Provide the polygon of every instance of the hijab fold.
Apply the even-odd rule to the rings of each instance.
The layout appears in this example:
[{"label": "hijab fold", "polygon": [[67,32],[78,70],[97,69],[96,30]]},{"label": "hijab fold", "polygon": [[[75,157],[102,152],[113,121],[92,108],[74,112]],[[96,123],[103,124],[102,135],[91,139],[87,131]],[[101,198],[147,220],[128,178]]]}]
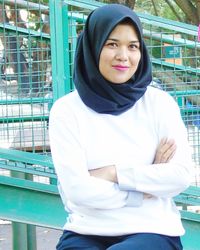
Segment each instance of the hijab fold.
[{"label": "hijab fold", "polygon": [[[132,10],[125,6],[118,4],[109,4],[92,11],[87,19],[84,30],[81,33],[78,38],[75,56],[73,80],[78,93],[84,104],[99,113],[118,115],[128,110],[143,96],[148,86],[152,80],[152,76],[151,65],[147,49],[142,38],[142,27],[139,18]],[[133,76],[125,83],[119,84],[112,83],[106,80],[101,74],[99,70],[99,61],[101,50],[109,35],[116,26],[125,19],[127,19],[132,22],[137,32],[140,43],[141,57],[137,70]]]}]

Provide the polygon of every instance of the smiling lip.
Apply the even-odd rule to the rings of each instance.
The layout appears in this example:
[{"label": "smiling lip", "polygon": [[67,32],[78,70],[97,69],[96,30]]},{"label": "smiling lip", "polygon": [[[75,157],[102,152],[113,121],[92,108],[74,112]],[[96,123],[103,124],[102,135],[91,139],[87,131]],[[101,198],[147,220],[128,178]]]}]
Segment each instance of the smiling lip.
[{"label": "smiling lip", "polygon": [[111,66],[115,69],[121,71],[125,71],[130,67],[126,66],[118,65],[113,65],[115,66]]}]

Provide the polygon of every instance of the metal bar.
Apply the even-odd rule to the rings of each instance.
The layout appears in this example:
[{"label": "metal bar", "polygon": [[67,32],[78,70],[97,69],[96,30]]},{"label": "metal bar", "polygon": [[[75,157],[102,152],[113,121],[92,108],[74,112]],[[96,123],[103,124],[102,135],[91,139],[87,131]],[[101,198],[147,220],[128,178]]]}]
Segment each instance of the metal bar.
[{"label": "metal bar", "polygon": [[50,11],[52,18],[50,19],[51,35],[51,39],[52,67],[55,69],[52,73],[53,83],[53,97],[54,101],[72,90],[70,88],[71,83],[70,74],[69,51],[69,47],[68,40],[69,42],[68,31],[68,10],[67,5],[62,6],[60,1],[50,1]]},{"label": "metal bar", "polygon": [[[17,178],[13,177],[3,176],[0,175],[0,184],[1,186],[5,185],[14,188],[18,188],[23,189],[30,190],[38,192],[46,193],[54,195],[59,193],[56,185],[52,185],[43,183],[35,182],[29,180]],[[23,172],[17,175],[20,176],[20,174],[23,176]]]},{"label": "metal bar", "polygon": [[[28,225],[16,222],[12,222],[13,240],[13,250],[23,249],[30,250],[36,250],[36,227],[33,225]],[[30,175],[26,175],[28,174],[12,171],[11,170],[11,174],[13,177],[27,179],[32,180],[34,176]]]},{"label": "metal bar", "polygon": [[[0,218],[11,221],[19,222],[46,227],[49,227],[61,230],[66,220],[67,214],[65,210],[64,212],[64,207],[58,192],[52,192],[49,188],[37,190],[31,188],[27,188],[27,186],[23,185],[23,181],[29,181],[27,180],[18,180],[17,185],[10,185],[10,177],[0,176],[0,187],[1,191],[0,200],[0,204],[5,204],[2,206],[0,206]],[[52,185],[45,185],[48,186],[54,186]],[[19,185],[21,181],[22,185]],[[55,185],[53,189],[56,189]],[[57,216],[51,216],[55,214]]]},{"label": "metal bar", "polygon": [[[169,44],[176,45],[181,47],[183,44],[184,48],[193,48],[200,49],[200,43],[186,39],[178,38],[174,37],[172,38],[168,35],[167,35],[160,33],[155,34],[155,32],[147,31],[149,30],[144,30],[144,37],[152,39],[159,41],[165,42]],[[174,29],[170,29],[173,30],[174,32]]]},{"label": "metal bar", "polygon": [[13,239],[12,237],[13,250],[27,250],[28,248],[27,231],[27,226],[24,224],[16,222],[12,222],[12,231]]},{"label": "metal bar", "polygon": [[[35,175],[42,176],[54,179],[57,179],[57,177],[55,173],[48,172],[45,168],[42,172],[42,170],[39,170],[39,166],[38,169],[35,167],[27,166],[29,167],[24,166],[24,164],[22,164],[18,163],[15,167],[15,165],[10,165],[3,163],[0,161],[0,169],[3,169],[12,171],[23,172],[23,173]],[[50,184],[54,184],[56,183],[52,183]],[[52,170],[52,169],[53,168],[49,169]]]},{"label": "metal bar", "polygon": [[190,96],[196,96],[194,95],[199,96],[200,94],[200,90],[190,90],[180,91],[176,90],[178,91],[168,91],[168,93],[174,96],[185,96],[183,97]]},{"label": "metal bar", "polygon": [[196,205],[200,206],[200,198],[193,197],[189,197],[185,196],[185,197],[181,195],[182,196],[180,196],[177,198],[175,198],[175,201],[180,204],[193,205],[197,206]]},{"label": "metal bar", "polygon": [[[34,225],[30,225],[26,224],[27,230],[27,236],[26,234],[28,246],[28,250],[37,250],[37,243],[36,230],[36,226]],[[25,179],[28,180],[33,181],[33,174],[31,174],[25,173]]]},{"label": "metal bar", "polygon": [[[190,186],[190,187],[180,194],[174,198],[175,202],[182,204],[191,205],[195,205],[200,206],[200,187],[192,186]],[[197,216],[200,220],[200,214],[198,215],[193,214],[195,215],[193,216]]]},{"label": "metal bar", "polygon": [[190,67],[188,67],[176,64],[166,62],[159,59],[153,58],[151,58],[152,63],[154,64],[163,66],[175,69],[186,72],[187,71],[190,75],[190,73],[193,74],[197,75],[198,74],[199,76],[200,72],[200,69],[196,68],[197,69]]},{"label": "metal bar", "polygon": [[72,11],[73,12],[69,12],[68,14],[68,17],[74,21],[80,22],[84,23],[87,19],[88,15],[82,13],[82,14],[77,13]]},{"label": "metal bar", "polygon": [[26,8],[33,10],[31,9],[37,10],[44,14],[49,14],[49,7],[46,5],[34,3],[29,1],[17,0],[0,0],[0,3],[5,3],[3,4],[13,6],[19,8],[24,8],[28,9]]},{"label": "metal bar", "polygon": [[186,115],[191,114],[199,114],[200,110],[200,108],[195,109],[197,108],[193,107],[195,108],[181,108],[184,106],[180,106],[182,115],[188,114]]},{"label": "metal bar", "polygon": [[171,29],[178,32],[184,33],[189,35],[198,36],[198,28],[197,26],[184,23],[173,20],[171,20],[155,16],[149,14],[139,13],[137,11],[137,14],[140,18],[143,23],[151,24],[152,26],[163,27],[161,28]]},{"label": "metal bar", "polygon": [[183,245],[183,249],[186,250],[199,250],[200,248],[199,231],[200,233],[200,222],[194,220],[189,217],[187,218],[182,218],[182,222],[185,229],[185,235],[182,236],[181,239]]},{"label": "metal bar", "polygon": [[52,102],[52,98],[25,98],[21,99],[7,99],[3,100],[5,99],[0,100],[0,105],[6,105],[21,104],[41,104],[50,103]]},{"label": "metal bar", "polygon": [[15,33],[15,35],[17,31],[18,34],[23,34],[28,35],[35,38],[41,39],[41,37],[45,39],[51,40],[50,39],[50,35],[46,33],[42,32],[39,32],[32,29],[27,29],[20,27],[19,27],[5,23],[0,23],[0,29],[4,30],[2,31],[8,30]]},{"label": "metal bar", "polygon": [[183,192],[181,193],[184,195],[191,195],[195,196],[200,197],[200,187],[196,186],[191,186],[188,188]]},{"label": "metal bar", "polygon": [[54,168],[52,159],[50,156],[46,155],[37,154],[35,153],[25,152],[18,150],[10,149],[0,148],[0,158],[13,161],[23,162],[25,163],[39,165],[48,167],[53,169]]},{"label": "metal bar", "polygon": [[[27,250],[28,248],[27,230],[27,226],[24,224],[16,222],[12,222],[12,226],[13,242],[13,250],[19,250],[17,249]],[[13,177],[20,178],[25,178],[25,173],[21,173],[11,172],[11,174]]]},{"label": "metal bar", "polygon": [[28,250],[37,250],[37,238],[36,231],[36,227],[35,225],[31,225],[27,224],[27,236],[28,246]]},{"label": "metal bar", "polygon": [[17,122],[38,121],[47,121],[49,120],[49,116],[45,115],[39,116],[34,115],[30,116],[16,117],[0,117],[0,123],[7,123],[11,122],[13,123]]},{"label": "metal bar", "polygon": [[63,4],[68,5],[70,5],[78,7],[87,9],[92,10],[97,9],[95,8],[100,7],[102,6],[106,4],[104,4],[96,1],[90,0],[75,0],[77,1],[71,0],[64,0],[63,3]]},{"label": "metal bar", "polygon": [[199,228],[200,226],[200,214],[184,210],[180,210],[181,215],[182,219],[191,221],[198,222],[199,224]]}]

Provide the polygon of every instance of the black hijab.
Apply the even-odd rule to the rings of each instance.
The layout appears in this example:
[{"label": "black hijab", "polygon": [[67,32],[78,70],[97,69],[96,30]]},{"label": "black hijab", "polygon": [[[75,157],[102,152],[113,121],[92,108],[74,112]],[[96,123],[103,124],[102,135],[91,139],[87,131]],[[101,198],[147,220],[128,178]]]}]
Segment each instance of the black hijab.
[{"label": "black hijab", "polygon": [[[84,30],[79,36],[76,49],[73,80],[76,88],[83,102],[89,107],[99,113],[118,115],[132,107],[144,94],[148,85],[149,85],[152,80],[152,75],[151,66],[147,49],[142,38],[142,27],[138,16],[129,8],[119,4],[109,4],[92,11],[87,19]],[[102,76],[99,70],[99,61],[101,50],[109,35],[116,26],[125,19],[131,21],[136,29],[140,43],[141,57],[137,70],[133,76],[127,82],[120,84],[115,84],[108,81]]]}]

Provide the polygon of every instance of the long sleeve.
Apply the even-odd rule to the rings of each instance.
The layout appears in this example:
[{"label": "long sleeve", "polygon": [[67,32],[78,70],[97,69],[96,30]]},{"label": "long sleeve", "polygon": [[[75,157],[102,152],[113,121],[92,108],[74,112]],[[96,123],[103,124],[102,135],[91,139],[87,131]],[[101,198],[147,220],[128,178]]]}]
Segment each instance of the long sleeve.
[{"label": "long sleeve", "polygon": [[187,188],[190,184],[192,179],[193,169],[191,158],[191,154],[187,139],[187,132],[184,124],[181,117],[178,105],[176,103],[173,99],[169,97],[165,105],[157,105],[157,109],[155,113],[155,118],[156,130],[158,138],[158,143],[163,137],[167,137],[169,139],[174,139],[177,146],[176,152],[173,158],[169,163],[155,164],[133,165],[129,164],[124,166],[124,164],[118,164],[117,169],[117,173],[119,185],[121,190],[135,190],[148,193],[158,197],[171,197],[175,196]]},{"label": "long sleeve", "polygon": [[141,205],[143,198],[142,193],[135,191],[120,191],[118,185],[108,181],[90,176],[88,170],[86,155],[80,141],[79,128],[75,117],[67,106],[62,105],[62,101],[58,101],[53,107],[50,114],[50,119],[49,130],[51,150],[52,156],[60,187],[62,191],[62,196],[67,200],[77,205],[82,206],[100,209],[112,209],[127,206],[137,206]]}]

